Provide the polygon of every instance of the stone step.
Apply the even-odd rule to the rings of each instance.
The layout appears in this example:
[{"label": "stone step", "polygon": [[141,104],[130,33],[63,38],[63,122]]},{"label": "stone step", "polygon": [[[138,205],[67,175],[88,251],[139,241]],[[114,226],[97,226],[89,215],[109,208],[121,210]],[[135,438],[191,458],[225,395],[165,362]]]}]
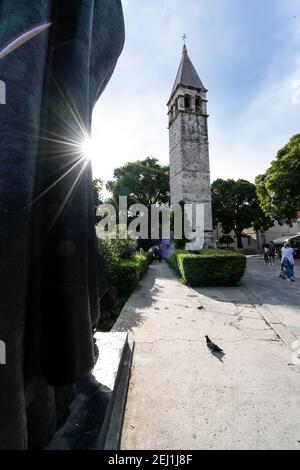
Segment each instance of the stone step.
[{"label": "stone step", "polygon": [[71,413],[66,423],[56,433],[46,450],[118,450],[120,440],[130,372],[132,358],[133,344],[129,344],[127,333],[119,332],[111,332],[107,333],[97,332],[95,337],[99,355],[94,370],[80,381],[77,387],[77,394],[71,406]]}]

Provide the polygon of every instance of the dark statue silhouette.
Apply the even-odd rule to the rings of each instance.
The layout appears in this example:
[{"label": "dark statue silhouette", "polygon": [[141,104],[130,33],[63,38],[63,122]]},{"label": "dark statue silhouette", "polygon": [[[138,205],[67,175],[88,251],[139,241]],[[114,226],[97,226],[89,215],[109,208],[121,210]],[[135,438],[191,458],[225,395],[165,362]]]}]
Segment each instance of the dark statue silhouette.
[{"label": "dark statue silhouette", "polygon": [[0,340],[6,347],[6,364],[0,364],[0,449],[44,448],[66,417],[68,406],[74,397],[74,385],[94,367],[93,329],[99,317],[99,308],[92,189],[91,165],[82,154],[80,145],[90,130],[92,109],[111,77],[124,43],[124,24],[121,0],[50,0],[46,1],[0,0],[0,48],[25,31],[47,22],[52,24],[0,60],[0,79],[6,90],[6,103],[0,106]]}]

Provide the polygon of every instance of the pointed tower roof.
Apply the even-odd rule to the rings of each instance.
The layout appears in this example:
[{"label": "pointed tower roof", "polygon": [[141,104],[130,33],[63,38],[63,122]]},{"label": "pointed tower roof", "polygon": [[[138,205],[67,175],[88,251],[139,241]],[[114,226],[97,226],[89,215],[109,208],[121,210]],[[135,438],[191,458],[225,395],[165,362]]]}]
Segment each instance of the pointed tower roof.
[{"label": "pointed tower roof", "polygon": [[183,86],[197,88],[203,91],[207,91],[200,79],[198,74],[191,61],[189,57],[186,45],[184,45],[183,50],[182,57],[173,88],[172,90],[171,99],[173,95],[178,86]]}]

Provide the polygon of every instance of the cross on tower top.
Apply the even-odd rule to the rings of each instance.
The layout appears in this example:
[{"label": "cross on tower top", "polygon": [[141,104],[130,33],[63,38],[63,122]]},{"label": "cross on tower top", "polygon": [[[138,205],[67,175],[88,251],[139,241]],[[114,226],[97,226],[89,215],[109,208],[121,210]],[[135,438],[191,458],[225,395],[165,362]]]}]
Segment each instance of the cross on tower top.
[{"label": "cross on tower top", "polygon": [[184,44],[185,46],[186,44],[187,34],[186,36],[185,32],[181,37],[182,37]]}]

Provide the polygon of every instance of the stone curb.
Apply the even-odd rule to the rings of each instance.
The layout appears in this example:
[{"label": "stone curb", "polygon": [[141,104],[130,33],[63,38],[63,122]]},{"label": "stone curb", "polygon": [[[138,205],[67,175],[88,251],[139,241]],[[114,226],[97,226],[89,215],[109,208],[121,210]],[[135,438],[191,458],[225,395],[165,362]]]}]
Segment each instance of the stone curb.
[{"label": "stone curb", "polygon": [[132,341],[126,343],[122,365],[120,373],[113,406],[105,443],[104,450],[118,450],[120,446],[123,427],[124,415],[126,406],[128,389],[130,380],[131,370],[134,348],[134,342]]},{"label": "stone curb", "polygon": [[128,334],[123,332],[117,332],[103,333],[97,332],[95,336],[97,347],[99,351],[99,356],[93,371],[85,376],[77,385],[77,394],[70,407],[71,412],[67,421],[57,432],[45,450],[117,450],[120,442],[128,388],[132,358],[133,344],[129,345],[128,340]]}]

